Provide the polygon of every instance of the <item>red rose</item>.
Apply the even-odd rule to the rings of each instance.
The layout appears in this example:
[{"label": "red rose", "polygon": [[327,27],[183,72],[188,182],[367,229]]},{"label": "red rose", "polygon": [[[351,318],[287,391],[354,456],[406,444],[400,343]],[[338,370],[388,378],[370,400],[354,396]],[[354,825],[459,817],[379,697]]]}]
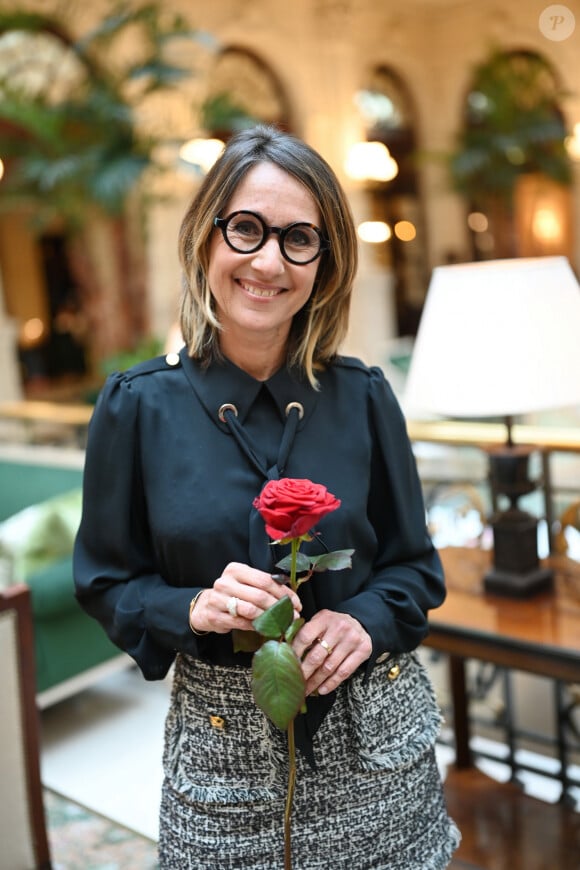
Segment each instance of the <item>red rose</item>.
[{"label": "red rose", "polygon": [[322,517],[338,508],[341,502],[322,485],[314,483],[307,479],[283,478],[279,480],[271,480],[266,484],[259,497],[254,500],[253,504],[264,520],[267,535],[276,541],[287,539],[298,538],[307,533]]}]

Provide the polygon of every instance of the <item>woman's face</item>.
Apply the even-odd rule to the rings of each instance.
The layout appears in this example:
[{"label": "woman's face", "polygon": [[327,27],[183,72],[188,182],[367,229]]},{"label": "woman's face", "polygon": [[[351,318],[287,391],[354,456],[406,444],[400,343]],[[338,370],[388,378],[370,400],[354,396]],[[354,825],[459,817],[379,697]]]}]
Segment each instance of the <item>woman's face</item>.
[{"label": "woman's face", "polygon": [[[233,349],[241,342],[247,345],[248,340],[281,349],[287,341],[293,317],[305,304],[311,295],[320,259],[304,265],[294,265],[282,257],[277,234],[271,233],[263,246],[253,253],[238,253],[227,246],[220,229],[215,228],[211,242],[208,273],[209,285],[215,301],[217,315],[221,325],[220,343],[227,356],[229,347]],[[268,226],[284,227],[293,222],[308,222],[320,227],[321,217],[317,204],[307,189],[293,177],[272,163],[264,162],[252,168],[242,180],[228,203],[219,216],[226,217],[234,211],[247,210],[258,214]]]}]

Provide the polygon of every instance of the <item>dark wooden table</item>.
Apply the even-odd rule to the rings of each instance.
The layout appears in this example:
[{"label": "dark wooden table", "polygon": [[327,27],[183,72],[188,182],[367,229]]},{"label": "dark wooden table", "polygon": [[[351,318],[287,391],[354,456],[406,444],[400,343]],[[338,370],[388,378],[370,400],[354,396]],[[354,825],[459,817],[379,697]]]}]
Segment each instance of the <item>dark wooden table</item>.
[{"label": "dark wooden table", "polygon": [[465,768],[472,764],[469,742],[470,734],[465,669],[466,660],[472,658],[566,682],[580,682],[580,564],[564,557],[552,557],[544,563],[555,570],[554,591],[523,600],[489,595],[483,591],[483,577],[491,562],[491,554],[483,550],[451,547],[440,550],[446,576],[448,594],[444,605],[430,613],[430,634],[424,644],[449,655],[456,749],[456,767]]}]

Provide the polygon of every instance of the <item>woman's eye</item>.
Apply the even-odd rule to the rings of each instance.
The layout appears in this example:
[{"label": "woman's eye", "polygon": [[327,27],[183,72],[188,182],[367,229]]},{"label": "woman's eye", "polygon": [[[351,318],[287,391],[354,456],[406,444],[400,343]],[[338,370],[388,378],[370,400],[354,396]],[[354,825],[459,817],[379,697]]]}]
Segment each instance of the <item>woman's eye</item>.
[{"label": "woman's eye", "polygon": [[315,244],[317,240],[316,234],[310,228],[293,228],[287,235],[285,240],[287,244],[295,248],[302,248],[309,247]]},{"label": "woman's eye", "polygon": [[238,235],[247,238],[259,238],[262,234],[262,230],[260,226],[253,221],[249,220],[241,220],[232,227],[232,231]]}]

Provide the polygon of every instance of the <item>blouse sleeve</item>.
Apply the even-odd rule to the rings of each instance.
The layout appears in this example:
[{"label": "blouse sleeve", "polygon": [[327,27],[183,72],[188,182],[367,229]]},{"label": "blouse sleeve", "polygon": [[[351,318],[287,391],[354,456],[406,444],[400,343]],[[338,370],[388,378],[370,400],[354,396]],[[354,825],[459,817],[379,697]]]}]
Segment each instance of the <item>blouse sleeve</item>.
[{"label": "blouse sleeve", "polygon": [[377,552],[372,571],[363,590],[343,603],[340,609],[349,613],[361,622],[372,638],[373,648],[369,663],[385,652],[403,652],[415,649],[428,633],[428,611],[439,606],[446,596],[441,562],[428,534],[422,490],[404,419],[398,403],[381,370],[373,367],[370,384],[370,416],[374,442],[368,515],[377,537]]},{"label": "blouse sleeve", "polygon": [[118,373],[109,378],[99,398],[90,424],[84,473],[82,518],[75,545],[73,566],[77,599],[84,610],[99,621],[112,641],[134,659],[147,679],[160,679],[165,676],[178,650],[197,655],[197,639],[188,624],[189,602],[199,589],[173,587],[167,584],[157,569],[149,533],[143,488],[141,484],[138,427],[139,396],[130,379]]}]

